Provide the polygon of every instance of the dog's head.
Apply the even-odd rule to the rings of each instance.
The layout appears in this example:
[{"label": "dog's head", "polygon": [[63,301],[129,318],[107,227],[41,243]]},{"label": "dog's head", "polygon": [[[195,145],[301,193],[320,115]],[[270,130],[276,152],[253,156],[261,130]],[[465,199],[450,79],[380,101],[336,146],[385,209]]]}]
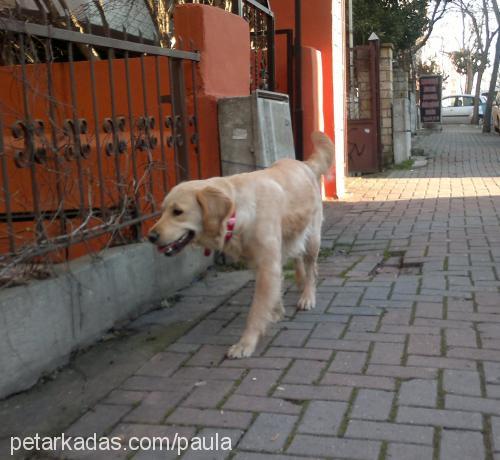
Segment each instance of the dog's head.
[{"label": "dog's head", "polygon": [[219,249],[223,246],[225,231],[225,223],[234,210],[234,203],[226,193],[217,187],[205,184],[201,181],[193,181],[179,184],[171,190],[164,200],[162,207],[162,215],[150,231],[148,235],[149,241],[157,246],[158,250],[169,257],[178,253],[191,242],[194,242],[211,249]]}]

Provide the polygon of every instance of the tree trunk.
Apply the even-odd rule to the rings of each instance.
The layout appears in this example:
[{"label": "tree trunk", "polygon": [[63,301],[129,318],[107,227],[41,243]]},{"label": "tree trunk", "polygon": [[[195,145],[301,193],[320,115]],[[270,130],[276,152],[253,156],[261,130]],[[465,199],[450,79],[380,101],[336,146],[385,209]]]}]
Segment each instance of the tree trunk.
[{"label": "tree trunk", "polygon": [[498,34],[497,37],[495,56],[494,61],[491,80],[490,79],[490,83],[486,107],[484,115],[483,132],[491,132],[491,118],[493,98],[497,80],[499,71],[500,63],[500,34]]},{"label": "tree trunk", "polygon": [[470,52],[469,55],[466,66],[466,85],[465,94],[471,94],[473,83],[474,74],[473,73],[472,58]]},{"label": "tree trunk", "polygon": [[481,84],[484,71],[485,70],[483,65],[482,64],[478,71],[477,76],[475,92],[474,105],[473,113],[471,123],[477,125],[479,124],[479,112],[480,96]]}]

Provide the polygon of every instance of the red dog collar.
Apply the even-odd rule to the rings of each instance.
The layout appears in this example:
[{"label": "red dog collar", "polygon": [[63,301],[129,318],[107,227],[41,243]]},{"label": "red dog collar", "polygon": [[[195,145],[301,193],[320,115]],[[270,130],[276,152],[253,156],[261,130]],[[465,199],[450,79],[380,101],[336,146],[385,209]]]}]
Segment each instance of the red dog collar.
[{"label": "red dog collar", "polygon": [[[236,222],[236,212],[233,212],[233,213],[226,223],[226,233],[224,239],[225,242],[228,242],[232,237]],[[212,251],[208,248],[205,248],[204,255],[206,256],[210,256]]]}]

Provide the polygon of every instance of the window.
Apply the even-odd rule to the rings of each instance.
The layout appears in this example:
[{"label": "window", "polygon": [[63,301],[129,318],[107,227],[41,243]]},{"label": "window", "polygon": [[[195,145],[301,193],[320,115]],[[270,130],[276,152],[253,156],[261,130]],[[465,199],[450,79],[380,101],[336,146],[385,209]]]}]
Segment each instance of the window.
[{"label": "window", "polygon": [[447,97],[442,100],[442,107],[445,108],[454,107],[455,105],[455,97]]},{"label": "window", "polygon": [[474,97],[470,97],[464,96],[463,99],[463,106],[474,106]]}]

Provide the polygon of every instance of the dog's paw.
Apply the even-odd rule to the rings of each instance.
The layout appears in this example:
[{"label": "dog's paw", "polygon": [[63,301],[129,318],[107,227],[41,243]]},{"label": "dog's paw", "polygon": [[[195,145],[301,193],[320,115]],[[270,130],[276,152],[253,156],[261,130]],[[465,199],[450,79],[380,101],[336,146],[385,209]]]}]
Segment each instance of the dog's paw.
[{"label": "dog's paw", "polygon": [[285,310],[282,303],[278,305],[272,310],[271,315],[271,321],[274,322],[278,322],[280,321],[284,318],[285,314]]},{"label": "dog's paw", "polygon": [[315,297],[313,296],[303,294],[300,298],[297,305],[298,310],[306,311],[309,310],[313,309],[315,306]]},{"label": "dog's paw", "polygon": [[226,357],[232,359],[238,359],[248,357],[252,355],[255,349],[255,345],[245,344],[244,342],[240,341],[229,348],[226,354]]}]

